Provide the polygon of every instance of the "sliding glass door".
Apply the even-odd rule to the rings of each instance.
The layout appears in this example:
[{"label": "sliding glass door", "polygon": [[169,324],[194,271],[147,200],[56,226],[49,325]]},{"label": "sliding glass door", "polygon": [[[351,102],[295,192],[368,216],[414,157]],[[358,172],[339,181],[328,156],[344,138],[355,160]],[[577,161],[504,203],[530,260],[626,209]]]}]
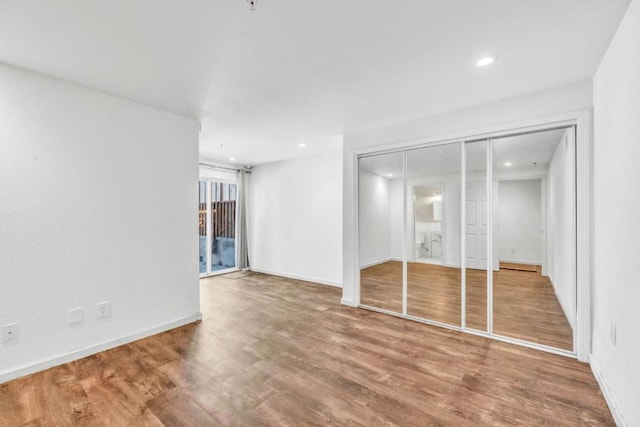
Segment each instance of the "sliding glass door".
[{"label": "sliding glass door", "polygon": [[569,354],[574,353],[576,314],[576,221],[575,128],[568,127],[481,139],[443,143],[376,154],[363,155],[359,159],[358,227],[360,263],[360,304],[366,308],[388,312],[412,319],[468,331],[534,347]]},{"label": "sliding glass door", "polygon": [[210,179],[200,179],[199,184],[199,220],[200,248],[199,255],[200,275],[209,275],[234,270],[237,264],[236,245],[236,211],[237,183]]}]

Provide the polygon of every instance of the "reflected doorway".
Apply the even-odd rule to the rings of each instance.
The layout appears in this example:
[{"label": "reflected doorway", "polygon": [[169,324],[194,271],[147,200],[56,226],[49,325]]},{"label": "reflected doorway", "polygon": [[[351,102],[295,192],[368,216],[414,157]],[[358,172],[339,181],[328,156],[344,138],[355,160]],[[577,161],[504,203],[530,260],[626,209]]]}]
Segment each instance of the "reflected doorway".
[{"label": "reflected doorway", "polygon": [[437,265],[442,265],[443,255],[443,213],[444,186],[441,184],[418,186],[413,187],[414,215],[414,233],[415,239],[414,258],[415,262]]}]

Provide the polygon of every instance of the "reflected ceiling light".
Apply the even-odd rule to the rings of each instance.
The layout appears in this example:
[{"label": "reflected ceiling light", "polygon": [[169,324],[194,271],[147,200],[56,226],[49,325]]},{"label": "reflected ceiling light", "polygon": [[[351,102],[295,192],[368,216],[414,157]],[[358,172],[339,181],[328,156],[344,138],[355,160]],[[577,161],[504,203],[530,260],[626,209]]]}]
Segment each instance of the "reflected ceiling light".
[{"label": "reflected ceiling light", "polygon": [[236,161],[236,158],[234,157],[232,157],[228,159],[231,161]]},{"label": "reflected ceiling light", "polygon": [[390,177],[394,176],[392,175],[394,174],[389,173],[385,176]]},{"label": "reflected ceiling light", "polygon": [[304,143],[300,143],[299,142],[298,147],[302,148],[306,147],[306,144]]},{"label": "reflected ceiling light", "polygon": [[513,165],[512,164],[511,162],[505,162],[504,165],[505,167],[509,167]]},{"label": "reflected ceiling light", "polygon": [[482,67],[486,66],[494,62],[495,58],[494,56],[486,56],[477,61],[477,66]]},{"label": "reflected ceiling light", "polygon": [[442,198],[441,193],[437,193],[437,194],[434,198],[435,201],[441,201]]}]

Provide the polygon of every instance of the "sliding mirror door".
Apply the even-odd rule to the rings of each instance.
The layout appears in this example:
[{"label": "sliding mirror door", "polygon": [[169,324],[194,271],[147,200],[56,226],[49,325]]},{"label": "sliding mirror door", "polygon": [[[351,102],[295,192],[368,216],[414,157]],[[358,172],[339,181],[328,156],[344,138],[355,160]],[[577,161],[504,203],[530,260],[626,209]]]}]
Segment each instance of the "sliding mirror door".
[{"label": "sliding mirror door", "polygon": [[461,143],[455,143],[411,150],[407,150],[407,180],[406,184],[407,204],[407,234],[406,238],[407,268],[407,315],[455,326],[461,326],[460,225],[461,151]]},{"label": "sliding mirror door", "polygon": [[574,349],[574,332],[576,305],[576,218],[575,141],[573,128],[565,128],[492,140],[493,210],[493,333],[499,335],[570,351]]},{"label": "sliding mirror door", "polygon": [[359,194],[358,216],[360,287],[360,304],[397,313],[403,313],[403,254],[402,247],[403,225],[403,153],[390,153],[359,158]]},{"label": "sliding mirror door", "polygon": [[478,141],[465,143],[465,210],[464,220],[465,228],[464,239],[465,267],[465,303],[466,327],[484,332],[488,331],[487,265],[488,239],[489,199],[487,189],[487,150],[488,144],[487,140]]}]

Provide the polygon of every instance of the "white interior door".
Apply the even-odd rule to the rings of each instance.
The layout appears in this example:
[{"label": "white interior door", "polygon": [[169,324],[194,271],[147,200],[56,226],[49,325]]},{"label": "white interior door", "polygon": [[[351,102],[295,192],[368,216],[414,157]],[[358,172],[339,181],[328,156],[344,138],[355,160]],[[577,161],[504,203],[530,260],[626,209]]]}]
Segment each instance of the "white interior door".
[{"label": "white interior door", "polygon": [[487,269],[487,244],[488,222],[488,200],[486,183],[481,181],[468,182],[466,186],[466,264],[467,268],[480,269]]}]

